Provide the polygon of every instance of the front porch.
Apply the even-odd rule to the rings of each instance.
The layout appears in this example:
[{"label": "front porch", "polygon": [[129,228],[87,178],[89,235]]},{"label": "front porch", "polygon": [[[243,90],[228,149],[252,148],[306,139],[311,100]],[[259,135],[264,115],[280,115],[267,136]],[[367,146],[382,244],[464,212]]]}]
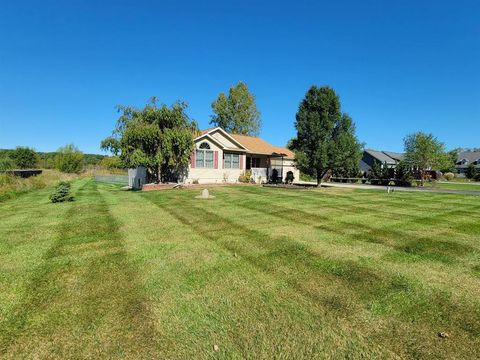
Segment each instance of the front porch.
[{"label": "front porch", "polygon": [[274,153],[270,155],[265,155],[247,154],[246,159],[246,170],[250,170],[252,179],[256,182],[279,183],[285,182],[287,172],[284,165],[284,158],[285,154],[280,154]]}]

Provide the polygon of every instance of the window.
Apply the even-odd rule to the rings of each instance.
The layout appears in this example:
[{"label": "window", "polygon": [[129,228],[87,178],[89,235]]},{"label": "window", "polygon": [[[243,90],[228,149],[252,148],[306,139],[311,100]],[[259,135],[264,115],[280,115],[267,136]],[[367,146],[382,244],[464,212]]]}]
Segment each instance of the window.
[{"label": "window", "polygon": [[196,158],[195,156],[196,163],[196,167],[199,168],[213,168],[214,166],[214,153],[211,149],[210,151],[210,146],[209,144],[204,142],[205,143],[200,144],[199,148],[196,152]]},{"label": "window", "polygon": [[239,154],[224,153],[224,168],[240,169],[240,165]]},{"label": "window", "polygon": [[247,160],[246,169],[257,168],[261,167],[260,166],[260,158],[256,157],[247,157]]}]

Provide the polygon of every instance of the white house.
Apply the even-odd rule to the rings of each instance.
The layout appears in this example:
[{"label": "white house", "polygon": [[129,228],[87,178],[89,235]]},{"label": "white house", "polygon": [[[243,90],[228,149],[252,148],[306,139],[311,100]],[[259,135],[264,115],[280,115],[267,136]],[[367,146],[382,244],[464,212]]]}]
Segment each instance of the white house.
[{"label": "white house", "polygon": [[252,171],[252,178],[257,182],[266,182],[270,180],[276,175],[278,181],[284,181],[290,171],[294,175],[294,182],[299,180],[299,171],[294,164],[294,153],[287,148],[274,146],[257,137],[233,134],[228,133],[219,127],[202,131],[194,140],[196,149],[192,154],[185,183],[210,183],[237,182],[241,174],[247,170]]}]

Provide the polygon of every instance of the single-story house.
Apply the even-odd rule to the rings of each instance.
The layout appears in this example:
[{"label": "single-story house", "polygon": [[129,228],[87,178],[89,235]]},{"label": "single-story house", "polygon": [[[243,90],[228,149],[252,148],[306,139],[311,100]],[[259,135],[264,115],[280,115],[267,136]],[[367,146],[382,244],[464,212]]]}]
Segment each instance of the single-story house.
[{"label": "single-story house", "polygon": [[457,171],[459,175],[465,175],[467,169],[470,164],[472,164],[478,169],[480,169],[480,151],[467,151],[463,152],[460,152],[457,157],[457,161],[455,166]]},{"label": "single-story house", "polygon": [[290,171],[294,177],[294,181],[298,181],[300,174],[294,163],[294,153],[286,147],[275,146],[258,137],[248,136],[228,133],[220,127],[202,130],[194,140],[196,150],[192,153],[185,181],[186,184],[197,183],[210,183],[237,182],[241,174],[247,170],[251,171],[253,180],[257,182],[266,182],[277,176],[277,181],[284,181]]},{"label": "single-story house", "polygon": [[388,168],[395,168],[400,161],[404,159],[404,154],[395,152],[387,151],[379,151],[370,149],[366,149],[363,153],[359,166],[361,171],[365,173],[369,172],[374,164],[374,163],[378,163],[382,166],[386,163]]}]

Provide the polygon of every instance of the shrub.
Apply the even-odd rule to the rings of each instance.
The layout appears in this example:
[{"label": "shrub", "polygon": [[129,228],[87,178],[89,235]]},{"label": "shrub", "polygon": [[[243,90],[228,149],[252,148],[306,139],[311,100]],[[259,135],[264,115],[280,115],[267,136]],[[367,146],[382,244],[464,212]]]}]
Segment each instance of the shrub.
[{"label": "shrub", "polygon": [[480,181],[480,170],[477,170],[473,178],[473,180],[478,181]]},{"label": "shrub", "polygon": [[475,177],[476,171],[475,167],[473,163],[470,163],[467,168],[465,174],[468,179],[473,179]]},{"label": "shrub", "polygon": [[0,171],[9,170],[14,168],[14,163],[12,159],[7,156],[4,156],[0,157]]},{"label": "shrub", "polygon": [[276,184],[278,181],[278,176],[279,178],[278,171],[278,170],[274,168],[272,171],[271,180],[272,183]]},{"label": "shrub", "polygon": [[71,186],[69,182],[61,181],[56,187],[54,191],[50,196],[50,199],[52,203],[71,201],[73,200],[73,196],[70,194],[70,190]]},{"label": "shrub", "polygon": [[27,147],[18,147],[14,150],[13,150],[10,156],[14,162],[16,167],[23,169],[30,169],[35,168],[38,161],[38,157],[36,152],[32,149]]},{"label": "shrub", "polygon": [[99,166],[110,170],[115,169],[122,169],[124,168],[121,160],[118,156],[110,156],[112,157],[106,156],[108,157],[104,157],[99,163]]},{"label": "shrub", "polygon": [[455,175],[453,173],[449,172],[448,172],[443,175],[443,176],[446,181],[450,181],[454,179],[455,177]]},{"label": "shrub", "polygon": [[295,178],[294,179],[294,175],[292,171],[288,171],[286,175],[285,182],[288,184],[292,184]]},{"label": "shrub", "polygon": [[243,172],[242,172],[239,177],[238,181],[244,183],[249,183],[251,178],[251,170],[247,170]]},{"label": "shrub", "polygon": [[76,147],[72,144],[69,144],[60,148],[55,158],[55,165],[58,170],[65,173],[80,173],[83,168],[83,164],[84,156],[82,152]]}]

